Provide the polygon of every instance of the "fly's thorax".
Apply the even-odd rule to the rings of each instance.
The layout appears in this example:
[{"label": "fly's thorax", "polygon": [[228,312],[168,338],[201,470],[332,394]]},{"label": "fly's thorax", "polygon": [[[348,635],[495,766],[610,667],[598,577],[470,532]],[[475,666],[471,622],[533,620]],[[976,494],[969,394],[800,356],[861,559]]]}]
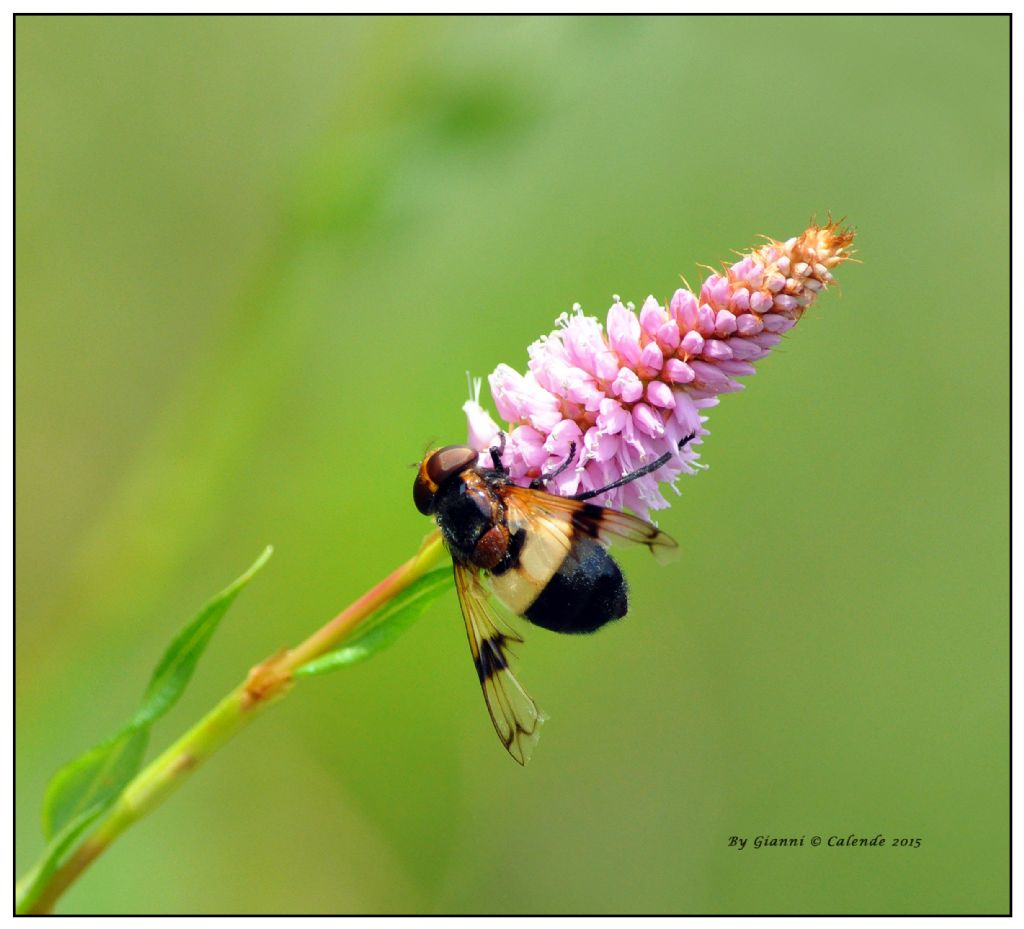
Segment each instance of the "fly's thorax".
[{"label": "fly's thorax", "polygon": [[504,556],[508,541],[508,531],[504,521],[504,507],[489,482],[474,469],[465,471],[452,481],[442,487],[436,498],[434,513],[447,546],[456,558],[490,570]]}]

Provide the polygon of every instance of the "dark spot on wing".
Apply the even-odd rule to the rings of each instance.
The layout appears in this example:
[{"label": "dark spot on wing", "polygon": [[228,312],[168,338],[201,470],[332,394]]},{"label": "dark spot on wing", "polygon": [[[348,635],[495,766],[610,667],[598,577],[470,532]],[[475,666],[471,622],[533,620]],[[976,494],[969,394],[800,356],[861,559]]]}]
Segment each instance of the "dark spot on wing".
[{"label": "dark spot on wing", "polygon": [[604,508],[590,503],[584,503],[572,513],[572,528],[579,534],[593,538],[597,538],[600,530],[600,524]]},{"label": "dark spot on wing", "polygon": [[504,652],[505,636],[500,633],[480,641],[479,652],[475,660],[476,666],[481,684],[501,670],[507,669],[508,665]]}]

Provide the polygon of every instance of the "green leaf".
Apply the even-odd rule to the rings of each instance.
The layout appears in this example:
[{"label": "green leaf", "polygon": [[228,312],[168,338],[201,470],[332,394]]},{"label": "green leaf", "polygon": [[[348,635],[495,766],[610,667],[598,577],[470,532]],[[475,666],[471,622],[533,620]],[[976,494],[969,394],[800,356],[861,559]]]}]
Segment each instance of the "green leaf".
[{"label": "green leaf", "polygon": [[24,914],[35,903],[42,889],[60,865],[64,857],[78,838],[103,812],[102,807],[95,807],[84,812],[66,824],[62,830],[49,842],[40,859],[31,870],[16,886],[16,914]]},{"label": "green leaf", "polygon": [[51,780],[44,795],[42,811],[44,836],[51,839],[74,819],[95,809],[102,810],[111,804],[123,787],[139,769],[148,741],[148,727],[129,725],[111,739],[93,748],[58,770]]},{"label": "green leaf", "polygon": [[220,621],[238,594],[264,565],[272,554],[272,547],[268,546],[253,565],[242,575],[208,602],[191,622],[176,636],[157,665],[146,691],[142,705],[132,721],[137,724],[151,723],[165,713],[180,697],[192,676],[198,661],[213,635]]},{"label": "green leaf", "polygon": [[364,660],[390,645],[420,617],[430,604],[448,590],[454,581],[450,566],[432,571],[420,578],[368,618],[354,638],[339,648],[301,666],[294,672],[294,676],[310,676],[320,674]]},{"label": "green leaf", "polygon": [[192,676],[199,659],[224,615],[240,591],[265,564],[273,551],[269,546],[245,573],[207,603],[184,629],[173,640],[155,669],[139,709],[129,724],[111,738],[89,750],[58,770],[49,783],[43,801],[42,814],[43,832],[52,845],[71,823],[88,814],[101,812],[109,807],[141,767],[152,723],[166,712],[180,697]]}]

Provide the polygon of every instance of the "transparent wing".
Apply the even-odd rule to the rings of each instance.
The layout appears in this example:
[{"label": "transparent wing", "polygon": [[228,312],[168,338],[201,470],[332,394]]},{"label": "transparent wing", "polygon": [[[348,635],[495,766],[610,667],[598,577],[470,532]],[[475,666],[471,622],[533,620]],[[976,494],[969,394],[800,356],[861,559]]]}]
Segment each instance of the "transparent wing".
[{"label": "transparent wing", "polygon": [[454,563],[455,581],[472,654],[489,713],[501,742],[519,764],[526,765],[539,736],[539,730],[546,717],[518,682],[509,667],[510,652],[506,644],[511,641],[522,642],[521,638],[509,629],[503,633],[499,627],[500,622],[489,601],[489,595],[482,585],[478,573],[469,566]]},{"label": "transparent wing", "polygon": [[552,539],[558,538],[566,552],[570,552],[574,534],[588,536],[604,543],[619,542],[645,545],[659,561],[665,563],[677,554],[678,546],[674,539],[649,522],[623,512],[555,495],[539,490],[507,485],[497,488],[506,505],[510,524],[539,532]]}]

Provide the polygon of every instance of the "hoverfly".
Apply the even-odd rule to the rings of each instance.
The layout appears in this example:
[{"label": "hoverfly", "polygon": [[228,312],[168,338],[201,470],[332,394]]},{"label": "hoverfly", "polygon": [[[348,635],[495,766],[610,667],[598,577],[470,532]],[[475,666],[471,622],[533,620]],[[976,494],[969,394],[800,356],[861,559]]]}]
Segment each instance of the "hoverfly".
[{"label": "hoverfly", "polygon": [[[584,502],[659,469],[672,457],[670,452],[604,487],[570,496],[553,495],[544,490],[545,483],[571,466],[577,448],[572,443],[566,461],[524,487],[513,484],[502,462],[506,436],[501,432],[498,444],[490,449],[491,469],[478,466],[479,451],[465,446],[449,446],[429,452],[421,463],[413,488],[414,503],[422,514],[434,516],[453,560],[456,587],[474,662],[490,715],[502,744],[519,764],[525,765],[539,736],[539,727],[546,717],[515,678],[509,666],[509,643],[523,640],[499,619],[489,599],[492,592],[513,613],[536,625],[561,633],[589,633],[627,613],[627,585],[619,567],[604,547],[613,540],[645,545],[656,555],[670,555],[677,547],[673,539],[650,523],[626,513]],[[678,444],[680,451],[695,435],[691,433]]]}]

